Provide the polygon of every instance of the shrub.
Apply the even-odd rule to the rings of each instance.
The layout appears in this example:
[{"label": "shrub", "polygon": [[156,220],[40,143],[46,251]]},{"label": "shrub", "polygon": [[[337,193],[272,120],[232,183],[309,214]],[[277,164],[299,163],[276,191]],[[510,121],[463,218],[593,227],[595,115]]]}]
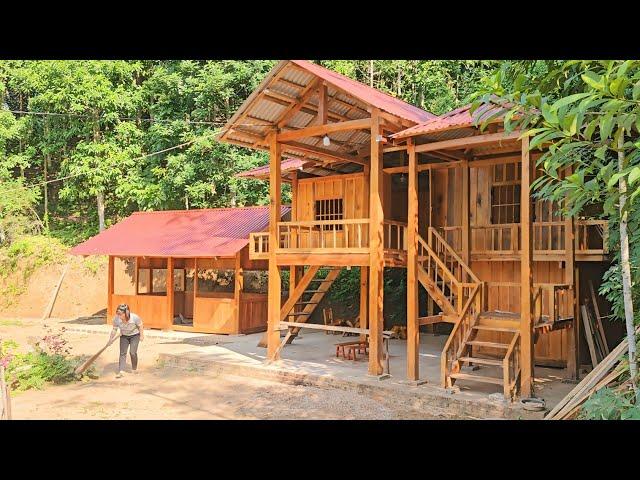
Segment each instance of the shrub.
[{"label": "shrub", "polygon": [[[69,358],[70,349],[63,337],[64,328],[59,332],[55,333],[49,328],[47,334],[35,343],[33,351],[26,353],[15,353],[18,344],[10,340],[2,342],[0,349],[0,360],[6,368],[7,383],[13,391],[23,391],[31,389],[42,389],[47,382],[58,384],[67,383],[81,379],[73,372],[83,358]],[[93,376],[93,372],[90,368],[84,375]]]}]

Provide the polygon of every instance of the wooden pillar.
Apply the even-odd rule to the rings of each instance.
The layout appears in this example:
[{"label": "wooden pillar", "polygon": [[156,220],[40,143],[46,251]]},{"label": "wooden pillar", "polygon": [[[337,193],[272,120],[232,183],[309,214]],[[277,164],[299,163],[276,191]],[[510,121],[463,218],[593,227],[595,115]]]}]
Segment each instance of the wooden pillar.
[{"label": "wooden pillar", "polygon": [[278,329],[280,321],[281,297],[281,281],[276,256],[276,250],[279,246],[277,225],[281,218],[281,149],[276,139],[275,131],[267,137],[270,148],[270,194],[269,239],[269,270],[268,293],[268,314],[267,337],[267,359],[271,361],[279,359],[278,347],[280,342],[280,333]]},{"label": "wooden pillar", "polygon": [[[368,274],[368,267],[364,266],[360,266],[360,308],[359,313],[360,323],[359,328],[368,328]],[[366,341],[366,335],[361,333],[360,337],[360,341]]]},{"label": "wooden pillar", "polygon": [[[462,258],[467,265],[470,265],[471,252],[470,251],[470,209],[469,166],[469,160],[464,160],[462,164],[462,220],[461,218],[462,226]],[[470,279],[466,279],[468,282]]]},{"label": "wooden pillar", "polygon": [[194,267],[193,290],[193,324],[195,327],[196,323],[197,309],[196,303],[198,287],[198,261],[197,256],[194,260]]},{"label": "wooden pillar", "polygon": [[[568,348],[567,369],[568,377],[575,380],[579,380],[579,353],[578,318],[578,305],[576,300],[578,297],[575,287],[575,243],[574,220],[572,216],[566,216],[565,221],[565,283],[572,287],[568,292],[569,296],[569,302],[572,307],[573,313],[573,317],[572,328],[567,330],[568,338],[567,337]],[[566,174],[569,175],[572,173],[571,167]]]},{"label": "wooden pillar", "polygon": [[417,266],[418,206],[418,181],[416,153],[413,140],[409,138],[407,151],[409,157],[408,180],[408,203],[407,242],[407,379],[414,381],[419,380],[419,326]]},{"label": "wooden pillar", "polygon": [[316,119],[316,125],[323,125],[327,124],[328,113],[327,102],[328,98],[327,85],[322,83],[318,90],[319,100],[318,107],[318,111]]},{"label": "wooden pillar", "polygon": [[173,325],[174,311],[174,287],[173,283],[174,263],[174,259],[168,256],[167,261],[166,296],[167,312],[167,321],[168,323],[167,328],[171,330]]},{"label": "wooden pillar", "polygon": [[241,259],[242,251],[236,253],[235,261],[234,282],[234,304],[233,308],[234,312],[234,320],[237,332],[241,334],[241,298],[243,290],[244,281],[243,280],[243,271]]},{"label": "wooden pillar", "polygon": [[106,320],[107,324],[110,324],[114,314],[113,310],[112,301],[112,297],[114,293],[114,256],[108,256],[108,286],[107,309],[107,316]]},{"label": "wooden pillar", "polygon": [[[291,175],[292,179],[291,184],[291,191],[292,195],[291,200],[291,221],[297,221],[297,202],[298,180],[298,174],[295,170]],[[290,298],[301,276],[299,267],[291,265],[290,267],[289,286],[289,298]],[[296,239],[292,238],[291,242],[292,246],[297,244]],[[292,237],[296,236],[295,229],[292,233]]]},{"label": "wooden pillar", "polygon": [[533,288],[532,265],[533,246],[532,227],[532,217],[530,191],[532,172],[529,151],[529,140],[526,136],[521,143],[522,167],[520,216],[521,222],[521,303],[521,321],[520,325],[521,345],[520,351],[521,355],[521,397],[529,397],[533,395],[534,364],[533,359]]},{"label": "wooden pillar", "polygon": [[369,275],[369,315],[370,345],[368,371],[369,375],[379,375],[383,374],[382,353],[382,335],[384,323],[383,312],[383,278],[384,264],[383,241],[383,222],[384,216],[381,189],[383,185],[383,161],[382,144],[379,137],[382,133],[380,112],[375,107],[372,111],[370,165],[369,194],[369,246],[370,250]]},{"label": "wooden pillar", "polygon": [[134,277],[135,293],[136,297],[139,293],[139,257],[135,256],[137,257],[134,257]]}]

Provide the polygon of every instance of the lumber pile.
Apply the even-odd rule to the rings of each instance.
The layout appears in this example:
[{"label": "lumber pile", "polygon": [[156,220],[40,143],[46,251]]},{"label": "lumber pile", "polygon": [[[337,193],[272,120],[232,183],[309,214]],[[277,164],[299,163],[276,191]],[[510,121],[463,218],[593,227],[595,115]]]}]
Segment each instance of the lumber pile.
[{"label": "lumber pile", "polygon": [[589,308],[588,301],[581,305],[581,317],[583,322],[585,338],[587,342],[592,365],[594,368],[610,353],[607,342],[597,301],[593,284],[590,280],[589,282],[591,298],[591,309]]},{"label": "lumber pile", "polygon": [[[628,345],[626,337],[622,342],[605,357],[577,386],[554,407],[545,418],[545,420],[560,420],[572,418],[576,415],[580,407],[589,397],[602,388],[614,381],[620,376],[622,369],[618,368],[618,363],[620,359],[628,350]],[[636,328],[636,334],[640,334],[640,326]]]}]

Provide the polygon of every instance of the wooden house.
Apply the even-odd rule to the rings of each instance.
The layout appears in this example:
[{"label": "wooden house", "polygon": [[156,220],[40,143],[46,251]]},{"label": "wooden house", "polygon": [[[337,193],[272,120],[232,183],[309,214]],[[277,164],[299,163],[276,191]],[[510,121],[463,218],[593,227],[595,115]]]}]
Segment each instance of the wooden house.
[{"label": "wooden house", "polygon": [[[142,318],[146,328],[224,334],[252,333],[266,330],[267,316],[267,295],[259,289],[251,290],[244,279],[252,271],[265,271],[268,267],[267,261],[249,259],[249,233],[265,230],[269,222],[269,207],[246,207],[176,211],[137,212],[120,222],[72,249],[71,253],[79,255],[109,255],[107,323],[111,322],[117,305],[125,303]],[[288,218],[290,208],[282,206],[280,218]]]},{"label": "wooden house", "polygon": [[[519,132],[505,134],[499,117],[482,132],[466,106],[439,117],[308,61],[283,61],[277,64],[221,131],[219,140],[269,152],[269,166],[245,175],[270,181],[270,220],[268,232],[251,233],[248,257],[269,262],[267,357],[275,361],[286,344],[293,341],[342,267],[361,267],[360,334],[369,340],[368,374],[383,374],[383,268],[407,268],[407,379],[420,381],[418,364],[420,327],[437,323],[451,323],[451,331],[441,357],[441,384],[446,387],[457,381],[488,382],[501,385],[506,397],[532,395],[534,364],[566,367],[573,377],[578,374],[579,358],[577,297],[581,275],[604,267],[607,256],[607,226],[601,221],[561,217],[559,205],[531,198],[530,185],[540,172],[534,166],[539,153],[529,152],[527,137],[521,140]],[[280,221],[281,183],[290,181],[293,194],[291,220]],[[282,302],[279,276],[282,268],[290,269],[290,296]],[[478,374],[461,367],[478,365],[483,372],[493,369],[494,375]],[[334,267],[325,279],[316,276],[320,266]],[[418,288],[428,291],[427,303],[418,304]]]}]

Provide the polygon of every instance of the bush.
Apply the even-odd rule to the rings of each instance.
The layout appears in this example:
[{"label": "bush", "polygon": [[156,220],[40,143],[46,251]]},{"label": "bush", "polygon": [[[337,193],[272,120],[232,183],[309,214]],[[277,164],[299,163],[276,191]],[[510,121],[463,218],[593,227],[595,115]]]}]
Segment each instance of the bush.
[{"label": "bush", "polygon": [[[62,384],[81,379],[73,372],[83,358],[77,358],[73,359],[69,357],[70,349],[67,345],[67,341],[63,338],[64,328],[59,332],[54,334],[51,330],[35,344],[34,351],[23,353],[14,353],[18,346],[13,340],[4,341],[0,346],[0,360],[6,369],[6,380],[11,389],[15,391],[23,391],[31,389],[42,389],[46,383]],[[94,376],[91,368],[85,375]]]},{"label": "bush", "polygon": [[633,391],[623,393],[610,388],[603,388],[591,396],[583,405],[580,411],[579,418],[589,420],[627,420],[629,419],[640,420],[640,405],[633,405]]}]

